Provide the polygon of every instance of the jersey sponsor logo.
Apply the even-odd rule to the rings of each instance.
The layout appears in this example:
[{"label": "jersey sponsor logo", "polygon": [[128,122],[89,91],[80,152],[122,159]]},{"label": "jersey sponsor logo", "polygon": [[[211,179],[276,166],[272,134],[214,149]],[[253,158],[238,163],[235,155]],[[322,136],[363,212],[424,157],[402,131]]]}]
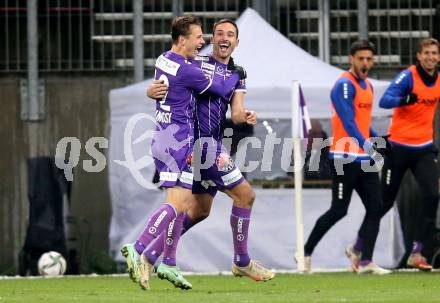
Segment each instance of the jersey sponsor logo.
[{"label": "jersey sponsor logo", "polygon": [[207,79],[212,79],[213,77],[214,71],[206,70],[202,70],[204,74]]},{"label": "jersey sponsor logo", "polygon": [[366,108],[368,109],[372,107],[372,104],[370,103],[360,103],[356,106],[359,108]]},{"label": "jersey sponsor logo", "polygon": [[226,153],[220,153],[217,158],[216,160],[216,164],[219,171],[226,172],[228,172],[232,170],[234,166],[234,163],[232,158]]},{"label": "jersey sponsor logo", "polygon": [[193,59],[197,61],[202,61],[206,62],[209,61],[209,57],[207,56],[199,56],[201,55],[197,56]]},{"label": "jersey sponsor logo", "polygon": [[155,67],[165,72],[174,76],[176,76],[178,71],[181,65],[169,59],[162,55],[158,57],[155,64]]},{"label": "jersey sponsor logo", "polygon": [[230,173],[226,175],[221,177],[223,182],[226,186],[231,184],[239,180],[242,176],[242,175],[239,169],[237,168]]},{"label": "jersey sponsor logo", "polygon": [[170,112],[163,112],[156,110],[156,121],[160,123],[165,123],[169,124],[171,123],[172,113]]},{"label": "jersey sponsor logo", "polygon": [[201,67],[201,69],[204,69],[214,71],[215,69],[215,65],[205,62],[202,62]]},{"label": "jersey sponsor logo", "polygon": [[436,103],[440,102],[440,97],[436,97],[432,99],[418,99],[417,103],[429,106],[435,105]]}]

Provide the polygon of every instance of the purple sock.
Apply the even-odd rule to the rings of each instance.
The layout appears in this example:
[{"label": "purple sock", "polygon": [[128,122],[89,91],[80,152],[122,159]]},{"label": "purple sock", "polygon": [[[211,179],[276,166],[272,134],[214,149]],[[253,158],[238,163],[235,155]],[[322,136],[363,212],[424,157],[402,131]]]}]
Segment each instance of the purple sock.
[{"label": "purple sock", "polygon": [[354,245],[353,248],[356,252],[361,252],[363,247],[363,239],[358,236]]},{"label": "purple sock", "polygon": [[250,261],[250,258],[247,250],[248,232],[250,220],[251,209],[244,208],[240,208],[233,206],[230,218],[230,222],[233,236],[234,252],[234,263],[238,266],[243,267],[248,265]]},{"label": "purple sock", "polygon": [[[164,250],[165,232],[162,232],[159,237],[156,238],[150,245],[146,250],[144,248],[143,252],[150,264],[155,264],[157,260],[163,252]],[[196,222],[194,221],[185,213],[184,215],[183,222],[183,226],[181,234],[182,235],[193,226],[194,226]]]},{"label": "purple sock", "polygon": [[165,237],[165,231],[164,231],[155,239],[154,239],[147,249],[143,251],[144,256],[146,257],[149,263],[154,265],[162,253],[163,252]]},{"label": "purple sock", "polygon": [[183,222],[185,214],[180,214],[176,219],[171,222],[167,230],[166,237],[164,245],[163,258],[163,263],[170,266],[176,266],[176,252],[178,243],[182,232]]},{"label": "purple sock", "polygon": [[134,245],[135,249],[138,253],[139,255],[143,253],[142,252],[145,250],[145,246],[140,242],[136,240]]},{"label": "purple sock", "polygon": [[421,252],[423,248],[423,244],[421,242],[415,241],[413,243],[413,248],[411,253],[421,253]]},{"label": "purple sock", "polygon": [[153,214],[148,220],[146,226],[144,230],[138,238],[137,241],[141,243],[144,247],[148,247],[151,242],[167,228],[170,222],[176,218],[176,211],[172,205],[165,203],[155,212]]},{"label": "purple sock", "polygon": [[359,264],[361,266],[367,266],[370,262],[371,264],[371,260],[361,260]]}]

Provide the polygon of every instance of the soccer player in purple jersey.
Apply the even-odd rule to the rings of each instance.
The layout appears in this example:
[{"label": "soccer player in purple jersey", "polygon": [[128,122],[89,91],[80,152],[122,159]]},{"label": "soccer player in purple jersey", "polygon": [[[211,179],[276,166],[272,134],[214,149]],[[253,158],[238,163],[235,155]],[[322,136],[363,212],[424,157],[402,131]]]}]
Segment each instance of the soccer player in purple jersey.
[{"label": "soccer player in purple jersey", "polygon": [[[195,133],[196,143],[195,150],[199,148],[201,152],[201,158],[199,162],[213,164],[200,169],[200,179],[195,178],[193,186],[194,201],[184,217],[182,234],[197,223],[208,217],[214,198],[218,190],[225,192],[233,201],[230,222],[232,230],[234,247],[234,259],[232,267],[232,271],[235,276],[247,276],[256,281],[268,281],[274,277],[274,273],[264,267],[255,260],[250,259],[247,249],[248,233],[251,210],[255,198],[255,194],[249,183],[245,180],[221,142],[223,137],[223,125],[228,107],[222,98],[206,93],[198,96],[196,104]],[[213,52],[210,56],[196,58],[205,74],[211,78],[213,82],[230,77],[232,70],[241,68],[234,65],[230,55],[238,44],[238,28],[234,22],[225,18],[214,24],[212,41],[213,47]],[[246,88],[242,81],[236,88],[231,103],[232,119],[234,123],[247,123],[252,125],[256,124],[256,114],[252,111],[245,110],[243,105],[244,95]],[[154,264],[162,252],[164,246],[163,241],[167,242],[166,235],[162,234],[145,252],[150,264]],[[159,99],[167,92],[167,85],[156,80],[149,88],[147,94],[150,98]]]},{"label": "soccer player in purple jersey", "polygon": [[[169,235],[175,230],[179,230],[179,235],[186,212],[192,199],[192,181],[193,177],[188,160],[192,152],[194,131],[194,114],[195,95],[206,92],[220,96],[224,100],[228,100],[240,79],[239,73],[233,73],[227,79],[215,82],[208,78],[191,59],[195,57],[204,43],[200,21],[197,17],[190,15],[175,18],[172,23],[171,33],[173,42],[171,50],[164,53],[157,59],[155,66],[155,77],[168,84],[168,92],[156,105],[156,130],[152,143],[152,153],[162,186],[167,191],[166,202],[149,217],[145,228],[135,243],[123,245],[121,252],[127,260],[128,270],[130,277],[145,289],[149,289],[149,278],[152,268],[143,252],[155,238],[165,232]],[[191,289],[192,285],[182,276],[176,266],[176,249],[179,238],[175,238],[168,241],[164,249],[164,258],[157,270],[158,276],[163,279],[167,279],[177,287],[184,289]]]}]

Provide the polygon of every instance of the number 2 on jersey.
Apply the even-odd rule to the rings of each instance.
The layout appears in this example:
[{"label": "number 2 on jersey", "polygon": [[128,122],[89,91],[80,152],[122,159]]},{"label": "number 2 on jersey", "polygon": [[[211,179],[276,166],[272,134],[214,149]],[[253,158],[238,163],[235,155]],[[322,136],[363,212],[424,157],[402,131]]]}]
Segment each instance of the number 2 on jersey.
[{"label": "number 2 on jersey", "polygon": [[[164,97],[160,102],[160,107],[165,111],[170,111],[170,107],[169,105],[165,105],[165,103],[168,93],[168,91],[167,91]],[[169,87],[169,81],[166,75],[164,74],[163,74],[159,77],[158,81],[159,80],[163,81],[163,83]]]}]

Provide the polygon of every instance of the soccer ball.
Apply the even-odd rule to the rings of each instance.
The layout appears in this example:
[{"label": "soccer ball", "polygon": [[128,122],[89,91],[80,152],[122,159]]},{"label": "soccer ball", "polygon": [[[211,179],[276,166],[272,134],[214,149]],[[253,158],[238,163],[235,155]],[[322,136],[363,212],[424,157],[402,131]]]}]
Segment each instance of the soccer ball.
[{"label": "soccer ball", "polygon": [[62,255],[60,253],[53,251],[52,251],[42,254],[38,262],[38,270],[41,276],[55,276],[62,275],[65,273],[66,269],[66,262]]}]

